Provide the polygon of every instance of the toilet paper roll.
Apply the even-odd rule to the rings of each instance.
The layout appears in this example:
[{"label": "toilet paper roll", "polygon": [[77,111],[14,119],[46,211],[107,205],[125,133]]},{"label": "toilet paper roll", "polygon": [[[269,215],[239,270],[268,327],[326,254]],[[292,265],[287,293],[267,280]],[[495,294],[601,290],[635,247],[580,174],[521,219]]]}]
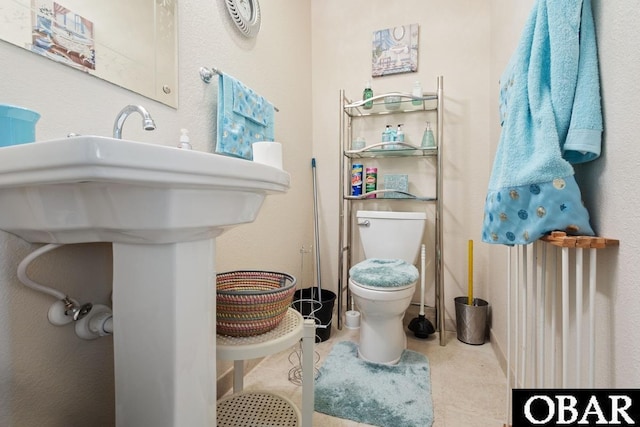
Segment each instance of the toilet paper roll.
[{"label": "toilet paper roll", "polygon": [[352,310],[350,310],[345,313],[345,326],[349,329],[358,329],[360,326],[360,312]]},{"label": "toilet paper roll", "polygon": [[282,147],[281,143],[268,141],[260,141],[252,144],[253,154],[253,161],[259,163],[282,169]]}]

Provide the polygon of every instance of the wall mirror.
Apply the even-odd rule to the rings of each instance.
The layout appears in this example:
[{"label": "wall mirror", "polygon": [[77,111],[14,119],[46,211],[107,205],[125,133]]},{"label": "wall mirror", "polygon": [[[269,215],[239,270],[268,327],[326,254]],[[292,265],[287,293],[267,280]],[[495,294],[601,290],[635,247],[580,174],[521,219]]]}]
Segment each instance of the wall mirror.
[{"label": "wall mirror", "polygon": [[178,91],[177,68],[177,0],[0,0],[0,39],[95,76],[170,106],[177,107]]}]

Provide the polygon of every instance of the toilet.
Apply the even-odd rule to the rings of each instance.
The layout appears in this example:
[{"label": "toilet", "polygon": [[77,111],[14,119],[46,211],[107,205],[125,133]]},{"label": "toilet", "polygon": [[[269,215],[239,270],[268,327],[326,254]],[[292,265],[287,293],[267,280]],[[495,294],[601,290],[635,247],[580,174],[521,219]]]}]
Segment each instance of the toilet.
[{"label": "toilet", "polygon": [[360,239],[364,250],[365,260],[353,266],[349,271],[348,288],[361,315],[359,357],[371,362],[396,365],[406,347],[406,336],[403,326],[403,317],[412,300],[419,275],[418,269],[413,265],[418,255],[427,215],[422,212],[357,211],[356,216]]}]

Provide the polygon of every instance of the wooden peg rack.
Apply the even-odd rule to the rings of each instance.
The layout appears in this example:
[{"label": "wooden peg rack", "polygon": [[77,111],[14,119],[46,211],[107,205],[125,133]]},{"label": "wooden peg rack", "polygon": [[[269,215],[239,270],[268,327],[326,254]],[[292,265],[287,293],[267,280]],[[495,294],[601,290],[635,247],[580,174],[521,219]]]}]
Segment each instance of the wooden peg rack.
[{"label": "wooden peg rack", "polygon": [[595,236],[568,236],[565,232],[559,231],[555,231],[548,235],[544,236],[540,240],[544,241],[551,244],[559,247],[580,248],[591,248],[600,249],[612,246],[619,246],[619,240]]}]

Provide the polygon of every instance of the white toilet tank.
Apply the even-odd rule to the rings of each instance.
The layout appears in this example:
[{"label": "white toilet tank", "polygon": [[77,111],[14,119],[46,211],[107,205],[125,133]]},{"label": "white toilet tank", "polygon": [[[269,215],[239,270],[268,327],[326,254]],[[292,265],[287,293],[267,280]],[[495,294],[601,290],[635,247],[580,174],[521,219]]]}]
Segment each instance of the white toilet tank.
[{"label": "white toilet tank", "polygon": [[415,263],[421,245],[426,219],[426,213],[422,212],[362,211],[357,211],[356,216],[360,238],[366,258],[401,259],[411,264]]}]

